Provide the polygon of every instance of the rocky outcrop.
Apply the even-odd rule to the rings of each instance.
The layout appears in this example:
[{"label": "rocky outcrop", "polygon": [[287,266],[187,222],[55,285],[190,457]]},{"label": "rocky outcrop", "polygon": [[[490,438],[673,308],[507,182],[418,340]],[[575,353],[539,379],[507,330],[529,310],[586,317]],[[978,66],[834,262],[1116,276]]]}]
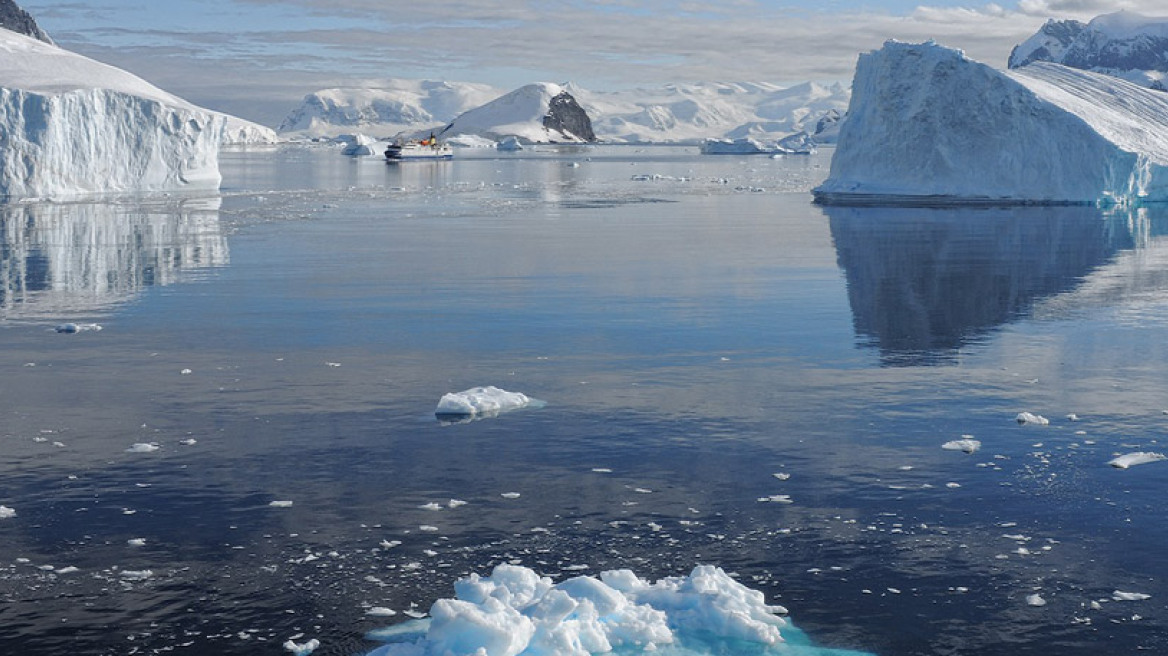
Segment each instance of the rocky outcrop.
[{"label": "rocky outcrop", "polygon": [[47,43],[53,43],[50,37],[40,28],[32,17],[12,0],[0,0],[0,27],[34,38]]},{"label": "rocky outcrop", "polygon": [[573,135],[587,142],[594,142],[596,139],[589,116],[572,95],[566,91],[563,91],[550,99],[548,111],[543,120],[543,125],[550,130]]}]

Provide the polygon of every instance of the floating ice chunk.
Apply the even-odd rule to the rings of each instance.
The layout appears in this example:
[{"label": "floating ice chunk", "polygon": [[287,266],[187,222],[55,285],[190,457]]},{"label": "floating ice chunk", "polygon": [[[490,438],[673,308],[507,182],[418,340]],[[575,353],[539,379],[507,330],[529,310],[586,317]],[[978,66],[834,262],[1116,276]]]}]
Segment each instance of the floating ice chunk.
[{"label": "floating ice chunk", "polygon": [[365,614],[369,616],[382,617],[396,616],[397,612],[391,609],[384,607],[373,607],[368,609]]},{"label": "floating ice chunk", "polygon": [[515,499],[520,498],[521,494],[517,492],[509,492],[505,493],[502,493],[501,496],[506,499]]},{"label": "floating ice chunk", "polygon": [[1047,425],[1049,424],[1049,420],[1042,416],[1033,414],[1029,412],[1020,412],[1015,419],[1019,424],[1025,425],[1023,424]]},{"label": "floating ice chunk", "polygon": [[1079,419],[1078,415],[1074,413],[1071,413],[1065,416],[1070,421],[1075,422],[1079,421]]},{"label": "floating ice chunk", "polygon": [[1112,599],[1116,601],[1140,601],[1148,599],[1152,596],[1144,593],[1130,592],[1126,592],[1118,590],[1115,590],[1112,595]]},{"label": "floating ice chunk", "polygon": [[140,547],[145,546],[146,542],[145,538],[134,538],[127,540],[127,545],[134,547]]},{"label": "floating ice chunk", "polygon": [[436,416],[495,416],[503,412],[519,409],[528,406],[533,400],[519,392],[509,392],[493,386],[472,388],[458,393],[447,393],[441,398],[435,411]]},{"label": "floating ice chunk", "polygon": [[90,331],[98,331],[102,330],[102,326],[95,323],[86,323],[82,324],[70,323],[64,323],[55,327],[55,331],[58,333],[71,334]]},{"label": "floating ice chunk", "polygon": [[293,501],[289,500],[273,500],[268,504],[270,507],[285,508],[293,506]]},{"label": "floating ice chunk", "polygon": [[54,570],[54,573],[60,575],[76,573],[80,571],[80,569],[74,566],[67,566]]},{"label": "floating ice chunk", "polygon": [[490,656],[532,656],[653,653],[664,648],[667,653],[759,653],[787,642],[793,653],[824,654],[839,653],[806,646],[806,638],[778,614],[782,607],[767,605],[763,594],[736,581],[717,566],[698,566],[689,576],[665,578],[651,584],[628,570],[605,571],[597,577],[579,576],[557,584],[527,568],[506,564],[497,566],[488,578],[473,574],[455,583],[456,598],[436,601],[430,611],[431,619],[372,633],[370,637],[391,643],[374,650],[370,656],[419,656],[423,654],[476,654]]},{"label": "floating ice chunk", "polygon": [[1026,603],[1030,606],[1038,607],[1045,606],[1047,603],[1045,599],[1038,594],[1034,593],[1026,597]]},{"label": "floating ice chunk", "polygon": [[1150,463],[1167,459],[1164,454],[1152,452],[1132,452],[1114,458],[1107,463],[1113,467],[1125,469],[1135,465]]},{"label": "floating ice chunk", "polygon": [[419,506],[419,508],[429,510],[437,511],[442,509],[442,505],[436,502],[430,502]]},{"label": "floating ice chunk", "polygon": [[154,574],[152,570],[123,570],[120,574],[121,578],[128,581],[142,581],[151,578]]},{"label": "floating ice chunk", "polygon": [[192,370],[189,368],[185,368],[180,371],[181,376],[182,375],[188,375],[192,374]]},{"label": "floating ice chunk", "polygon": [[447,507],[451,509],[463,506],[463,505],[467,505],[468,502],[463,500],[457,499],[450,499],[447,504]]},{"label": "floating ice chunk", "polygon": [[6,506],[0,505],[0,519],[4,519],[11,518],[16,516],[16,511],[12,508]]},{"label": "floating ice chunk", "polygon": [[781,481],[785,481],[790,479],[791,474],[784,472],[779,472],[771,474],[775,478]]},{"label": "floating ice chunk", "polygon": [[197,440],[193,438],[188,438],[179,441],[179,444],[187,446],[195,445],[197,442]]},{"label": "floating ice chunk", "polygon": [[320,646],[319,640],[315,639],[311,639],[303,643],[297,643],[290,639],[283,643],[283,648],[291,653],[295,656],[307,656]]},{"label": "floating ice chunk", "polygon": [[777,494],[765,497],[761,497],[756,500],[759,502],[766,502],[786,504],[791,504],[794,502],[788,494]]},{"label": "floating ice chunk", "polygon": [[941,448],[948,450],[959,450],[971,454],[980,449],[982,443],[978,440],[969,438],[962,438],[964,439],[954,440],[944,443]]},{"label": "floating ice chunk", "polygon": [[159,444],[155,442],[149,443],[135,443],[124,451],[131,453],[147,453],[156,451],[161,448]]}]

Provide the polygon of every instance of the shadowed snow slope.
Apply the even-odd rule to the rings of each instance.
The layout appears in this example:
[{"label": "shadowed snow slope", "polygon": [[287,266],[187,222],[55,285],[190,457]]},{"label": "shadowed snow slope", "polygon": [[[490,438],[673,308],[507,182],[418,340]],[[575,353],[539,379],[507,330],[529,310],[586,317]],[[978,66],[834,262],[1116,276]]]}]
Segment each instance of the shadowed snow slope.
[{"label": "shadowed snow slope", "polygon": [[11,31],[0,30],[0,196],[12,197],[47,196],[56,197],[105,192],[171,189],[193,186],[215,187],[219,184],[218,149],[224,139],[255,141],[271,130],[195,106],[129,73]]},{"label": "shadowed snow slope", "polygon": [[1168,96],[1112,77],[1040,62],[1006,73],[966,58],[961,52],[931,43],[911,44],[888,41],[881,50],[861,55],[856,70],[848,121],[843,124],[829,178],[814,191],[819,202],[847,204],[1017,203],[1040,204],[1163,201],[1168,199]]}]

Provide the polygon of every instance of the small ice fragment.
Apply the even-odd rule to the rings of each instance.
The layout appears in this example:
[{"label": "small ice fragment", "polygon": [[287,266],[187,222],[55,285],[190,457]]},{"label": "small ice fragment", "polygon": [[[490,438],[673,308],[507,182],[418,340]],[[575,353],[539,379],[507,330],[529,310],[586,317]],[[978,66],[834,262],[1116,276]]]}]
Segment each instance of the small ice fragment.
[{"label": "small ice fragment", "polygon": [[425,532],[436,532],[439,530],[438,527],[431,525],[420,525],[418,530]]},{"label": "small ice fragment", "polygon": [[386,540],[382,540],[379,544],[382,548],[387,549],[393,548],[401,545],[403,542],[396,540],[392,541]]},{"label": "small ice fragment", "polygon": [[419,506],[419,508],[429,510],[437,511],[442,509],[442,505],[436,502],[431,502]]},{"label": "small ice fragment", "polygon": [[597,467],[596,468],[592,468],[591,472],[598,473],[612,473],[613,470],[609,468],[605,468]]},{"label": "small ice fragment", "polygon": [[293,506],[293,501],[289,500],[274,500],[267,504],[271,507],[285,508]]},{"label": "small ice fragment", "polygon": [[150,578],[154,575],[152,570],[123,570],[120,574],[121,578],[126,580],[139,581],[145,580]]},{"label": "small ice fragment", "polygon": [[1118,590],[1115,590],[1112,595],[1112,599],[1116,601],[1140,601],[1148,599],[1152,596],[1144,593],[1130,592],[1126,592]]},{"label": "small ice fragment", "polygon": [[425,617],[427,613],[411,609],[403,611],[403,615],[404,614],[414,619],[421,619]]},{"label": "small ice fragment", "polygon": [[1044,417],[1027,412],[1021,412],[1015,418],[1018,424],[1025,424],[1048,425],[1050,421]]},{"label": "small ice fragment", "polygon": [[761,497],[756,500],[759,502],[766,502],[788,504],[794,503],[789,494],[777,494],[765,497]]},{"label": "small ice fragment", "polygon": [[179,444],[188,446],[196,444],[197,440],[193,438],[186,439],[180,440]]},{"label": "small ice fragment", "polygon": [[1109,461],[1108,464],[1116,468],[1120,468],[1125,469],[1135,465],[1150,463],[1167,459],[1164,454],[1152,452],[1132,452],[1117,457]]},{"label": "small ice fragment", "polygon": [[1034,593],[1026,597],[1026,602],[1029,606],[1040,607],[1046,605],[1046,600],[1038,594]]},{"label": "small ice fragment", "polygon": [[1079,418],[1078,415],[1074,413],[1069,413],[1071,414],[1066,415],[1066,417],[1069,421],[1076,422],[1080,419]]},{"label": "small ice fragment", "polygon": [[127,540],[127,545],[134,547],[140,547],[145,546],[146,542],[145,538],[134,538]]},{"label": "small ice fragment", "polygon": [[12,508],[6,506],[0,505],[0,519],[4,519],[11,518],[16,516],[16,511]]},{"label": "small ice fragment", "polygon": [[790,480],[791,474],[784,472],[777,472],[772,474],[774,478],[783,481]]},{"label": "small ice fragment", "polygon": [[159,444],[155,442],[149,443],[135,443],[124,451],[131,453],[147,453],[156,451],[161,448]]},{"label": "small ice fragment", "polygon": [[467,504],[468,502],[463,500],[457,499],[450,499],[447,504],[447,507],[453,509]]},{"label": "small ice fragment", "polygon": [[180,371],[181,376],[182,375],[190,375],[192,372],[192,370],[188,368],[185,368]]},{"label": "small ice fragment", "polygon": [[66,323],[55,326],[55,331],[58,333],[71,334],[87,331],[98,331],[102,330],[102,326],[95,323],[86,323],[82,324],[70,323]]},{"label": "small ice fragment", "polygon": [[70,574],[75,573],[80,571],[78,567],[72,566],[67,566],[55,570],[54,574],[55,573],[59,575],[66,574]]},{"label": "small ice fragment", "polygon": [[307,656],[320,646],[320,642],[316,639],[311,639],[303,643],[297,643],[290,639],[283,643],[284,649],[290,652],[295,656]]},{"label": "small ice fragment", "polygon": [[947,484],[946,482],[946,487],[952,489],[956,489],[961,487],[962,486],[958,483],[954,482],[948,482]]},{"label": "small ice fragment", "polygon": [[949,450],[958,450],[971,454],[980,449],[982,443],[978,440],[969,438],[962,438],[964,439],[954,440],[944,443],[941,448]]},{"label": "small ice fragment", "polygon": [[505,493],[502,493],[501,496],[506,499],[514,499],[518,498],[522,495],[517,492],[509,492]]},{"label": "small ice fragment", "polygon": [[374,607],[366,610],[366,615],[380,617],[387,617],[396,615],[398,613],[391,609],[384,607]]}]

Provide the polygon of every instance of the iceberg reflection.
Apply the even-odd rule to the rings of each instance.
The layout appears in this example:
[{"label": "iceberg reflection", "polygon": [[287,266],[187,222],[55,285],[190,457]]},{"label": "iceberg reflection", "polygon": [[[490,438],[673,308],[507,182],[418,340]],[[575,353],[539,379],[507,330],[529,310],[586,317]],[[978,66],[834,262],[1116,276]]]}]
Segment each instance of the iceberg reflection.
[{"label": "iceberg reflection", "polygon": [[146,287],[171,285],[192,272],[227,265],[229,258],[227,242],[220,225],[218,198],[178,200],[161,204],[75,203],[44,203],[0,206],[0,320],[57,318],[105,312],[132,299]]},{"label": "iceberg reflection", "polygon": [[957,350],[1009,321],[1031,314],[1039,301],[1073,290],[1094,271],[1107,264],[1121,251],[1146,244],[1152,235],[1165,232],[1164,210],[1145,209],[1107,212],[1093,207],[968,208],[864,208],[825,207],[840,266],[845,275],[856,336],[864,343],[878,348],[885,365],[943,364],[952,360]]}]

